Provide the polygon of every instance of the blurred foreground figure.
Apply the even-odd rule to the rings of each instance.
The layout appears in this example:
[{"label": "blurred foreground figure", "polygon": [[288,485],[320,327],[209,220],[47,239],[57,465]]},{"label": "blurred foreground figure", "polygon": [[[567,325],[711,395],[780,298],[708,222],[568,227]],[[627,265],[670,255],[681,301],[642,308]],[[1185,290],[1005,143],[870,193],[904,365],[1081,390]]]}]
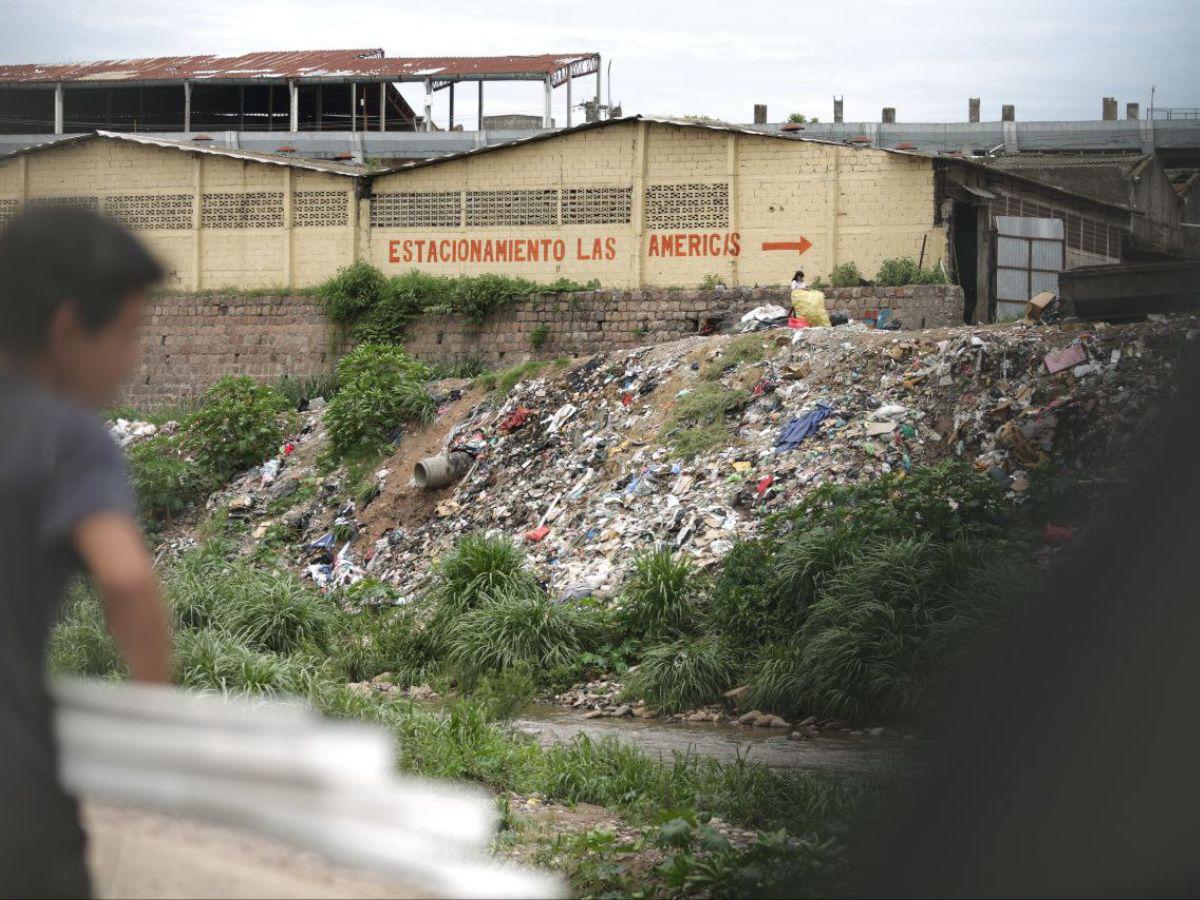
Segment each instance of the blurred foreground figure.
[{"label": "blurred foreground figure", "polygon": [[136,521],[134,500],[121,452],[105,431],[96,410],[112,400],[122,379],[135,367],[138,356],[137,334],[147,289],[161,277],[160,267],[133,236],[117,223],[84,210],[40,210],[21,215],[0,234],[0,822],[0,897],[72,897],[90,894],[77,807],[58,782],[52,703],[45,684],[45,648],[70,578],[85,571],[98,587],[108,623],[134,680],[160,683],[168,678],[169,633],[150,557]]},{"label": "blurred foreground figure", "polygon": [[1135,449],[1127,486],[1115,491],[1109,507],[1018,619],[1003,645],[985,659],[980,678],[960,690],[943,722],[932,764],[910,800],[891,810],[852,894],[882,896],[1194,896],[1200,892],[1200,721],[1195,710],[1200,687],[1200,615],[1196,563],[1200,556],[1200,484],[1189,466],[1200,443],[1200,368],[1194,348],[1173,385],[1162,385],[1163,409],[1146,413],[1131,438]]}]

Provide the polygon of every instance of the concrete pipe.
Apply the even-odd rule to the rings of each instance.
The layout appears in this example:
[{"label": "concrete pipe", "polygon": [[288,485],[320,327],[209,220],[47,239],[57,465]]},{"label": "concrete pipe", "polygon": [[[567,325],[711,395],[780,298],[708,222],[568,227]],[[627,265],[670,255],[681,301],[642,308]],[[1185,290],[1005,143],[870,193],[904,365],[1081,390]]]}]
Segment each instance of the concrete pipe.
[{"label": "concrete pipe", "polygon": [[471,457],[466,453],[458,452],[423,458],[415,464],[413,478],[418,487],[428,491],[446,486],[463,477],[471,465]]}]

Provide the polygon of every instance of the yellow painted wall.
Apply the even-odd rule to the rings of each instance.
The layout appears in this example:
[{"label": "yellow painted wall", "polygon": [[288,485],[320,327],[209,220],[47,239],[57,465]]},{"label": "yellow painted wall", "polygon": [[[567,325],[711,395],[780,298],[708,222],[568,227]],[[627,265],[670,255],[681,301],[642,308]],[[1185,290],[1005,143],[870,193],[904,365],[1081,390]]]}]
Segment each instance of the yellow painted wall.
[{"label": "yellow painted wall", "polygon": [[[104,211],[133,210],[134,226],[168,269],[167,286],[184,289],[303,287],[318,284],[358,257],[392,274],[416,268],[439,274],[505,273],[547,282],[563,277],[582,282],[597,279],[604,287],[694,286],[713,274],[729,285],[784,284],[799,267],[811,277],[828,274],[837,263],[852,262],[869,278],[887,256],[919,255],[924,237],[926,266],[941,260],[947,248],[943,228],[934,225],[934,178],[931,160],[880,151],[691,127],[631,121],[379,176],[370,184],[376,199],[359,201],[350,177],[104,139],[69,144],[0,161],[0,220],[26,199],[89,197]],[[173,228],[146,211],[156,196],[176,197]],[[802,255],[793,249],[765,249],[763,244],[802,241],[811,244]],[[244,195],[257,195],[246,207],[251,219],[237,219]],[[470,209],[482,210],[478,224],[470,224]],[[183,199],[193,206],[181,221]]]},{"label": "yellow painted wall", "polygon": [[[0,222],[26,202],[81,200],[128,223],[167,269],[164,287],[182,290],[236,288],[305,287],[320,283],[354,258],[355,187],[353,178],[248,161],[113,140],[89,140],[0,160]],[[319,203],[341,207],[340,215],[319,214],[288,228],[287,203],[277,203],[270,225],[255,227],[196,227],[204,206],[196,196],[262,194],[280,198],[290,190],[294,207],[296,196],[320,198]]]},{"label": "yellow painted wall", "polygon": [[[620,224],[405,227],[382,223],[367,228],[363,256],[389,273],[415,268],[443,275],[497,271],[545,281],[563,276],[583,282],[596,278],[606,287],[695,286],[711,274],[731,285],[784,284],[799,267],[811,277],[827,275],[836,264],[853,261],[868,278],[886,257],[920,254],[923,237],[927,267],[942,259],[946,245],[944,230],[934,224],[934,175],[930,160],[871,150],[653,123],[627,123],[381,176],[372,181],[376,195],[458,191],[467,192],[501,189],[581,189],[614,186],[629,187],[633,192],[630,221]],[[563,260],[528,262],[454,262],[452,241],[527,238],[562,237],[568,250]],[[726,191],[728,215],[699,229],[681,221],[656,225],[652,193],[703,186]],[[451,260],[418,261],[415,241],[431,242],[451,250]],[[612,259],[588,259],[595,238],[612,239]],[[661,240],[682,234],[684,256],[657,253]],[[803,240],[812,243],[806,251],[764,249],[762,244]],[[729,236],[736,235],[736,254],[730,252]],[[691,236],[699,236],[705,242],[697,249]],[[692,206],[703,214],[703,200]]]}]

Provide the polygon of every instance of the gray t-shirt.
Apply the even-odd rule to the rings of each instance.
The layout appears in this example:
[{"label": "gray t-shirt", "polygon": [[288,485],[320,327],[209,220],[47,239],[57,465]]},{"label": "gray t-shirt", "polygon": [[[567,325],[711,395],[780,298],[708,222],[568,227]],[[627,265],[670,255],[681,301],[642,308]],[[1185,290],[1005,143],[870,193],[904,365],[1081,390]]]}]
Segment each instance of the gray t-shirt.
[{"label": "gray t-shirt", "polygon": [[45,684],[46,646],[68,582],[82,568],[70,541],[74,527],[94,513],[109,511],[134,513],[135,503],[122,453],[105,430],[98,416],[35,384],[0,370],[0,799],[0,836],[17,832],[25,836],[75,827],[75,806],[58,785],[52,706]]}]

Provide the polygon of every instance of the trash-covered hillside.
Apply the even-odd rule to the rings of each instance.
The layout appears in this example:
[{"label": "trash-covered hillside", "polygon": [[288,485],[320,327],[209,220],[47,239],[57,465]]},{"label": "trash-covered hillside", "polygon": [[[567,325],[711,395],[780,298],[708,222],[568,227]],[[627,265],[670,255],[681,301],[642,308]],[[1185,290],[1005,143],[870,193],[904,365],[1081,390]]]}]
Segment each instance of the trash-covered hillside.
[{"label": "trash-covered hillside", "polygon": [[[666,542],[710,567],[766,518],[820,484],[860,482],[952,456],[968,460],[1015,496],[1028,489],[1033,468],[1048,460],[1098,479],[1120,474],[1120,448],[1149,423],[1169,386],[1172,367],[1200,320],[1178,318],[1137,324],[1005,325],[908,332],[871,331],[857,325],[800,330],[772,329],[735,336],[700,337],[638,350],[524,367],[524,378],[505,394],[489,378],[435,383],[438,416],[432,424],[404,434],[394,455],[375,471],[376,486],[353,500],[343,470],[322,475],[315,463],[325,442],[320,401],[306,412],[304,429],[274,458],[208,499],[208,507],[245,521],[244,551],[265,540],[282,540],[296,568],[322,585],[349,584],[369,575],[412,595],[439,554],[470,531],[504,534],[520,541],[554,597],[603,595],[618,587],[637,550]],[[441,452],[465,454],[466,475],[446,488],[424,491],[411,480],[415,461]]]}]

